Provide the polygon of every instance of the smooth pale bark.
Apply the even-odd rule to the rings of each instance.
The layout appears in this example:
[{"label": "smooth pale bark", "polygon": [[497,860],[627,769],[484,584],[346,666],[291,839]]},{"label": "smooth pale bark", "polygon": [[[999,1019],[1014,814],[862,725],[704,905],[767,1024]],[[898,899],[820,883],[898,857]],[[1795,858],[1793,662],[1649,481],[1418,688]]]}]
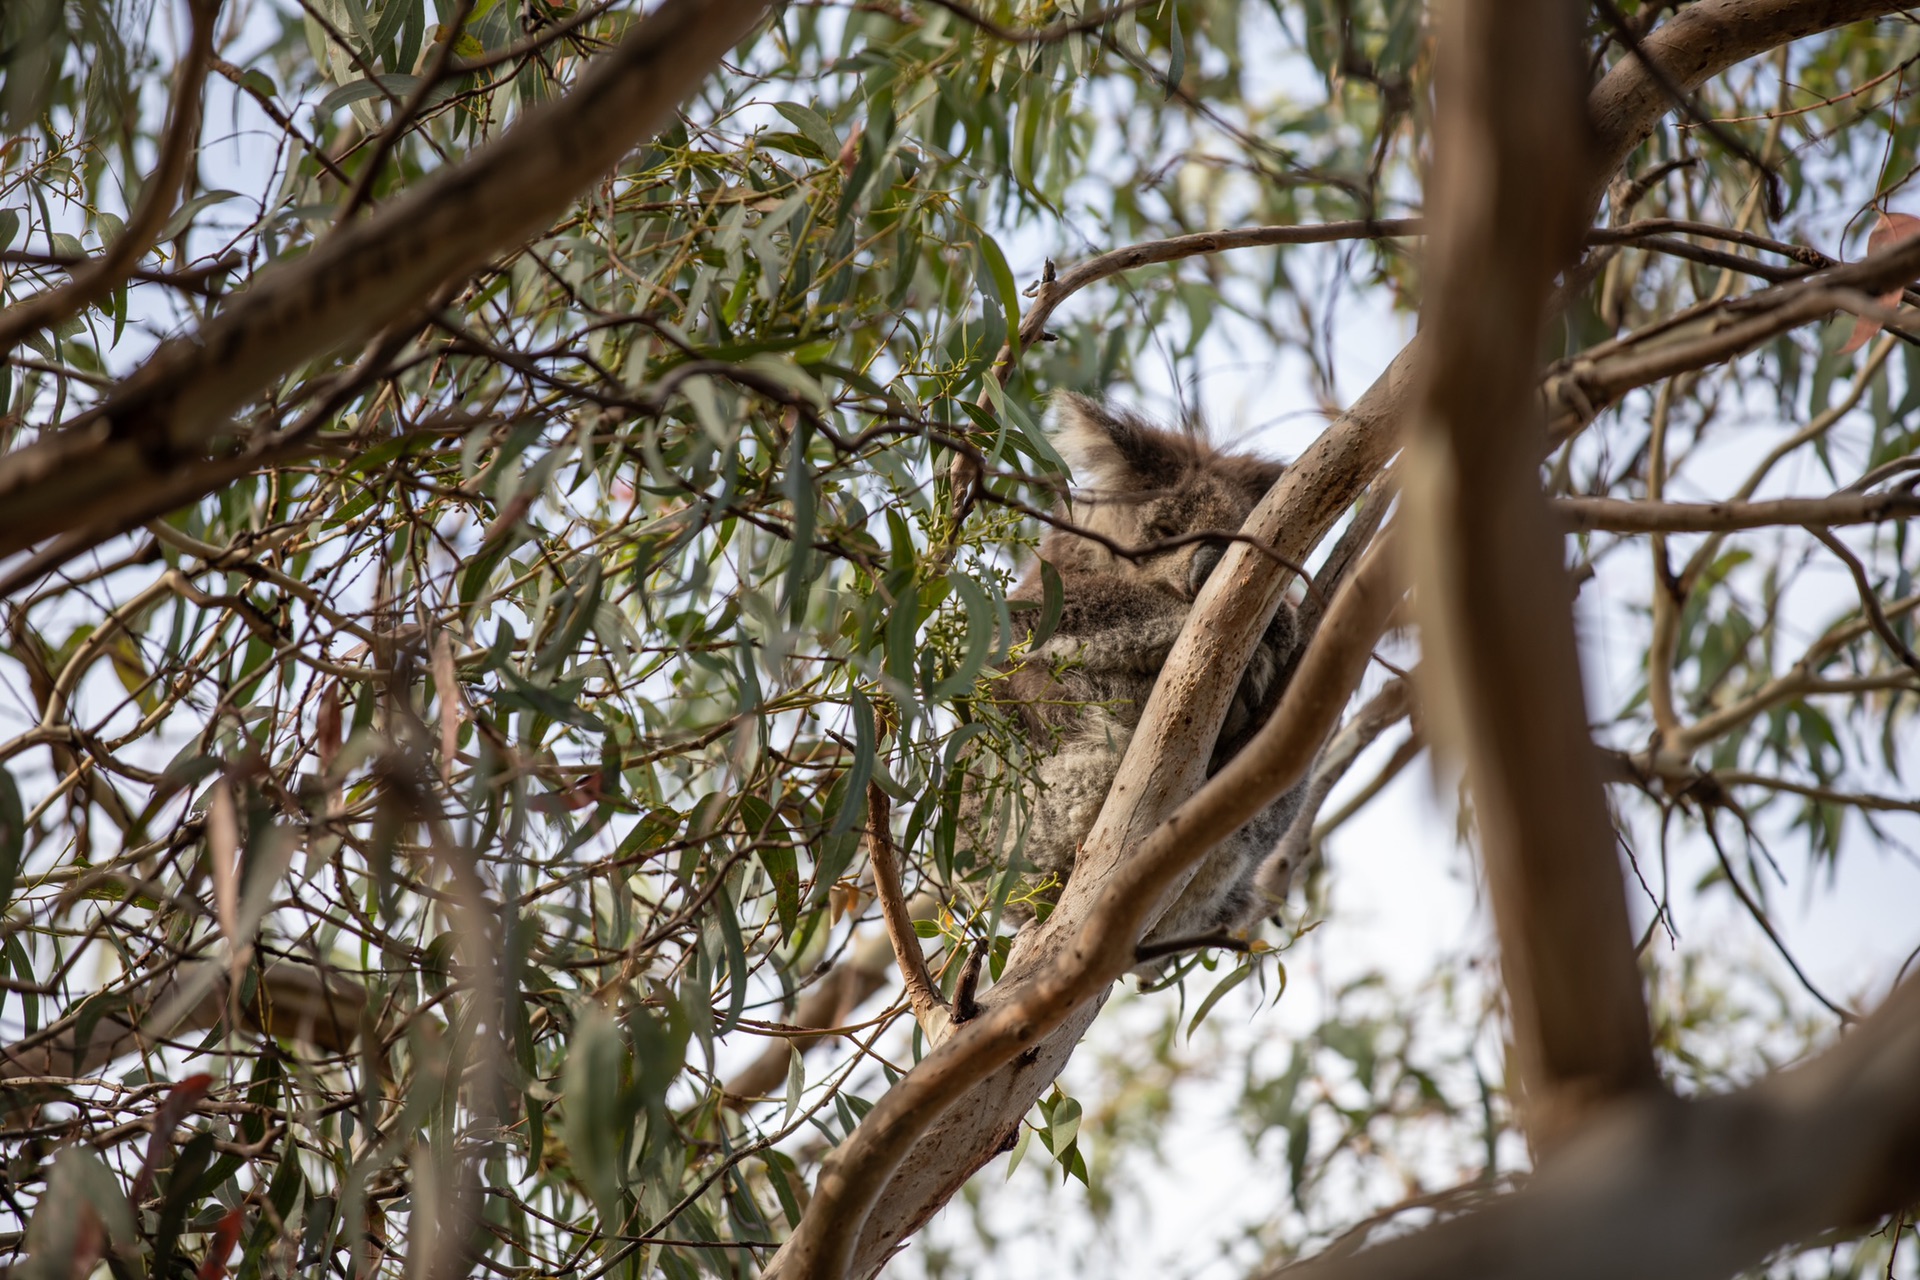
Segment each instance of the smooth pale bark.
[{"label": "smooth pale bark", "polygon": [[1549,1147],[1579,1126],[1593,1105],[1657,1085],[1620,864],[1585,705],[1572,618],[1573,589],[1538,474],[1547,439],[1538,394],[1538,358],[1553,279],[1574,260],[1587,218],[1578,194],[1586,171],[1580,7],[1568,0],[1513,7],[1496,0],[1451,0],[1440,9],[1439,78],[1421,375],[1400,470],[1422,647],[1421,688],[1426,727],[1435,744],[1463,758],[1497,927],[1527,1133],[1537,1147]]}]

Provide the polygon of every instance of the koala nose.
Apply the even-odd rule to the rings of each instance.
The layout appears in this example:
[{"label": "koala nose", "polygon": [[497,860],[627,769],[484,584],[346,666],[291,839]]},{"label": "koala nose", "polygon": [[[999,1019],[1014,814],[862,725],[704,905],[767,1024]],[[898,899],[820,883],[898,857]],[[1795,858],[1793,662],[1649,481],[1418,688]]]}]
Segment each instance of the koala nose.
[{"label": "koala nose", "polygon": [[1196,597],[1224,554],[1224,548],[1216,544],[1207,544],[1200,547],[1195,551],[1189,562],[1188,584],[1190,596]]}]

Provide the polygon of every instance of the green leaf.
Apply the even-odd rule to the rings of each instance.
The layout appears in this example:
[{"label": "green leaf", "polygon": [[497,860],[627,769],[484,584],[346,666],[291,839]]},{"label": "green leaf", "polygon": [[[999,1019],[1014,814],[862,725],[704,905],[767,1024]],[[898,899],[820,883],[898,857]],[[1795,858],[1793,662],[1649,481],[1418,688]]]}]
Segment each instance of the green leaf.
[{"label": "green leaf", "polygon": [[963,603],[967,621],[961,660],[955,670],[931,690],[934,699],[946,699],[971,690],[992,652],[995,632],[995,611],[984,590],[968,574],[950,573],[947,580]]},{"label": "green leaf", "polygon": [[872,705],[859,688],[851,690],[851,705],[855,734],[855,756],[851,767],[835,790],[841,792],[841,799],[830,830],[830,836],[840,836],[849,831],[864,814],[867,782],[871,778],[876,754],[876,734]]},{"label": "green leaf", "polygon": [[1039,565],[1041,575],[1043,596],[1041,616],[1034,628],[1031,643],[1036,648],[1044,644],[1054,634],[1064,610],[1064,587],[1058,570],[1048,561],[1040,560]]},{"label": "green leaf", "polygon": [[1184,78],[1186,59],[1186,52],[1179,19],[1178,3],[1169,6],[1169,29],[1170,57],[1166,77],[1164,97],[1169,101],[1173,98]]},{"label": "green leaf", "polygon": [[1007,340],[1012,359],[1017,361],[1019,357],[1020,298],[1013,274],[1002,251],[992,237],[982,232],[978,241],[979,251],[997,295],[1001,310],[1006,320]]},{"label": "green leaf", "polygon": [[0,767],[0,914],[4,912],[10,902],[22,861],[25,847],[25,816],[21,797],[16,784],[5,767]]},{"label": "green leaf", "polygon": [[1242,963],[1232,970],[1214,986],[1198,1007],[1187,1029],[1187,1036],[1189,1040],[1210,1011],[1226,994],[1245,981],[1255,970],[1254,963]]},{"label": "green leaf", "polygon": [[[534,711],[552,720],[599,733],[606,732],[606,724],[597,717],[581,708],[569,697],[556,696],[566,685],[557,684],[550,690],[534,684],[507,668],[502,668],[499,673],[505,687],[494,694],[494,700],[501,705]],[[569,681],[568,685],[578,686],[579,681]]]},{"label": "green leaf", "polygon": [[825,159],[832,161],[841,149],[842,143],[825,117],[815,110],[803,104],[787,102],[775,103],[775,110],[797,127],[806,138],[819,148]]},{"label": "green leaf", "polygon": [[163,243],[177,236],[187,228],[197,214],[204,209],[229,200],[243,198],[242,193],[230,190],[216,190],[203,193],[184,203],[173,213],[156,238],[157,242]]},{"label": "green leaf", "polygon": [[798,1111],[805,1086],[804,1056],[797,1042],[789,1041],[790,1057],[787,1073],[783,1125],[791,1126]]},{"label": "green leaf", "polygon": [[800,907],[799,887],[800,883],[796,852],[790,844],[766,840],[759,847],[757,854],[773,885],[775,896],[775,911],[782,936],[790,938],[796,926]]},{"label": "green leaf", "polygon": [[279,92],[273,80],[265,73],[257,69],[249,68],[241,74],[240,86],[269,99],[277,97]]},{"label": "green leaf", "polygon": [[[384,59],[390,46],[401,31],[409,15],[409,11],[419,7],[419,0],[388,0],[383,6],[371,34],[372,53]],[[396,63],[390,64],[390,69],[397,71],[404,69]]]},{"label": "green leaf", "polygon": [[656,1114],[664,1111],[667,1092],[685,1065],[685,1052],[694,1029],[687,1013],[678,1002],[663,999],[664,1014],[645,1007],[637,1008],[628,1020],[628,1034],[632,1041],[637,1065],[638,1100]]},{"label": "green leaf", "polygon": [[812,547],[816,526],[816,506],[815,479],[807,458],[807,444],[811,431],[804,422],[796,425],[792,433],[782,485],[793,514],[788,567],[783,587],[785,607],[797,622],[805,605],[807,583],[811,579]]},{"label": "green leaf", "polygon": [[596,1003],[589,1005],[576,1024],[562,1072],[563,1133],[574,1175],[595,1203],[604,1224],[617,1222],[619,1198],[624,1185],[622,1153],[640,1101],[627,1076],[627,1042],[605,1010]]},{"label": "green leaf", "polygon": [[339,86],[327,94],[314,109],[320,115],[329,115],[343,107],[375,97],[389,97],[403,101],[407,100],[419,85],[419,77],[403,73],[383,73],[375,78],[364,78],[353,80]]},{"label": "green leaf", "polygon": [[[27,1264],[22,1271],[27,1280],[66,1280],[91,1273],[100,1256],[102,1243],[109,1243],[117,1250],[131,1249],[137,1241],[132,1213],[116,1178],[90,1146],[83,1144],[64,1147],[55,1159],[26,1233]],[[91,1233],[102,1227],[108,1240],[100,1243]]]},{"label": "green leaf", "polygon": [[715,896],[716,912],[726,951],[729,992],[728,1009],[717,1030],[717,1034],[724,1036],[736,1027],[745,1007],[750,985],[750,973],[747,962],[745,942],[731,895],[723,881]]},{"label": "green leaf", "polygon": [[1010,1180],[1014,1172],[1022,1162],[1030,1146],[1035,1132],[1031,1127],[1022,1126],[1019,1137],[1011,1153],[1006,1176]]},{"label": "green leaf", "polygon": [[1048,1115],[1048,1123],[1044,1135],[1051,1153],[1058,1158],[1070,1149],[1076,1141],[1082,1118],[1081,1103],[1069,1096],[1061,1096]]},{"label": "green leaf", "polygon": [[585,571],[579,584],[570,589],[568,613],[547,644],[536,657],[531,670],[538,672],[558,669],[574,654],[592,626],[600,603],[604,576],[604,567],[598,556],[584,556]]}]

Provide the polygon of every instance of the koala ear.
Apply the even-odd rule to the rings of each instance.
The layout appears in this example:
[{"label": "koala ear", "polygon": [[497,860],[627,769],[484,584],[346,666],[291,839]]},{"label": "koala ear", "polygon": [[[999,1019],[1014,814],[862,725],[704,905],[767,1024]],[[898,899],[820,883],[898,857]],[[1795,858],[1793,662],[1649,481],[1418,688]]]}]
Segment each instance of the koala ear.
[{"label": "koala ear", "polygon": [[1252,502],[1257,503],[1265,497],[1268,491],[1286,470],[1285,464],[1267,459],[1249,457],[1245,460],[1249,465],[1240,479],[1244,489]]},{"label": "koala ear", "polygon": [[1066,392],[1055,398],[1056,422],[1051,441],[1071,469],[1076,487],[1093,490],[1124,491],[1166,486],[1194,464],[1196,450],[1193,441],[1152,426],[1128,414],[1114,412],[1094,399]]}]

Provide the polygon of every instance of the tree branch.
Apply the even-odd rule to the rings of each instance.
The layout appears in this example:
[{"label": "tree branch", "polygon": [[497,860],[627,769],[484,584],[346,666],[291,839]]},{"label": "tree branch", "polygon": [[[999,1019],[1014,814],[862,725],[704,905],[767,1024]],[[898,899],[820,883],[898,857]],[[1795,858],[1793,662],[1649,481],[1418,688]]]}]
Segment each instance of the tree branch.
[{"label": "tree branch", "polygon": [[[1661,321],[1645,332],[1594,348],[1549,371],[1545,388],[1552,411],[1548,436],[1557,442],[1571,435],[1630,391],[1668,377],[1731,360],[1798,326],[1824,318],[1837,310],[1870,314],[1884,322],[1894,319],[1894,313],[1874,303],[1872,295],[1905,285],[1920,274],[1920,240],[1908,240],[1857,261]],[[1679,336],[1656,341],[1661,335],[1679,329]],[[1899,313],[1896,324],[1911,321],[1909,313]]]},{"label": "tree branch", "polygon": [[[1201,856],[1304,774],[1371,658],[1372,648],[1399,598],[1391,552],[1378,544],[1340,592],[1273,717],[1243,750],[1123,858],[1080,863],[1045,925],[1022,934],[1004,978],[985,998],[978,1016],[963,1023],[884,1096],[850,1137],[827,1158],[804,1219],[764,1274],[789,1280],[871,1274],[903,1235],[920,1225],[1013,1130],[1043,1083],[990,1074],[1016,1060],[1012,1077],[1038,1075],[1040,1053],[1051,1049],[1062,1062],[1072,1042],[1052,1032],[1083,1029],[1111,983],[1135,965],[1135,944]],[[993,1143],[984,1154],[955,1152],[959,1159],[904,1161],[925,1134],[925,1151],[942,1150],[936,1122],[963,1096],[973,1103],[956,1119],[974,1128],[981,1120],[982,1095],[993,1105]],[[1199,678],[1199,671],[1177,669],[1171,660],[1160,681]],[[1004,1103],[1020,1100],[1007,1120]]]},{"label": "tree branch", "polygon": [[1829,527],[1878,523],[1920,516],[1920,494],[1895,491],[1872,494],[1838,493],[1826,497],[1696,503],[1639,501],[1602,498],[1560,498],[1552,503],[1555,515],[1573,529],[1619,533],[1694,533],[1738,531],[1779,526],[1810,525]]},{"label": "tree branch", "polygon": [[1899,661],[1913,671],[1920,675],[1920,658],[1901,638],[1888,619],[1863,564],[1846,544],[1825,528],[1809,524],[1806,531],[1828,548],[1848,569],[1854,581],[1864,611],[1872,628]]},{"label": "tree branch", "polygon": [[78,1021],[67,1020],[12,1046],[0,1047],[0,1080],[89,1075],[120,1056],[218,1026],[236,1006],[246,1026],[271,1038],[307,1041],[332,1054],[346,1053],[356,1040],[367,1001],[366,989],[345,977],[289,960],[276,960],[263,966],[253,1000],[236,1002],[225,961],[199,960],[177,965],[139,987],[109,1012],[102,1014],[83,1040]]},{"label": "tree branch", "polygon": [[1292,1280],[1587,1280],[1706,1280],[1754,1267],[1772,1250],[1825,1229],[1862,1225],[1911,1203],[1920,1192],[1920,1088],[1920,980],[1909,980],[1838,1044],[1812,1061],[1733,1094],[1686,1102],[1662,1095],[1630,1103],[1600,1119],[1518,1192],[1485,1209],[1346,1258],[1268,1273]]},{"label": "tree branch", "polygon": [[[136,268],[125,273],[125,279],[162,285],[204,296],[211,296],[218,290],[212,279],[239,267],[245,261],[240,254],[231,253],[200,265],[177,271],[165,271]],[[96,269],[102,258],[93,256],[16,250],[0,250],[0,264],[63,270],[72,275]]]},{"label": "tree branch", "polygon": [[232,414],[276,379],[319,354],[352,346],[419,309],[437,291],[551,224],[578,192],[615,165],[628,149],[663,126],[679,104],[765,12],[765,0],[670,0],[584,74],[573,91],[557,102],[531,109],[514,126],[460,163],[440,170],[366,218],[337,230],[308,254],[268,269],[195,334],[168,342],[97,409],[64,430],[0,459],[0,556],[17,552],[57,532],[96,522],[135,490],[168,476],[177,460],[197,458],[229,428]]},{"label": "tree branch", "polygon": [[1542,442],[1537,359],[1553,277],[1574,259],[1582,229],[1582,158],[1570,142],[1583,132],[1579,10],[1571,0],[1515,8],[1495,0],[1460,0],[1446,9],[1440,47],[1451,68],[1437,110],[1425,335],[1423,382],[1401,467],[1424,656],[1422,702],[1430,736],[1464,757],[1498,933],[1529,1137],[1539,1150],[1559,1147],[1597,1104],[1657,1085],[1619,861],[1589,730],[1572,619],[1573,594],[1538,476]]},{"label": "tree branch", "polygon": [[868,848],[883,922],[898,964],[907,998],[916,1020],[931,1043],[945,1035],[949,1022],[948,1011],[926,968],[925,957],[901,885],[899,861],[891,838],[890,807],[886,793],[876,781],[869,781],[867,789],[868,813]]}]

